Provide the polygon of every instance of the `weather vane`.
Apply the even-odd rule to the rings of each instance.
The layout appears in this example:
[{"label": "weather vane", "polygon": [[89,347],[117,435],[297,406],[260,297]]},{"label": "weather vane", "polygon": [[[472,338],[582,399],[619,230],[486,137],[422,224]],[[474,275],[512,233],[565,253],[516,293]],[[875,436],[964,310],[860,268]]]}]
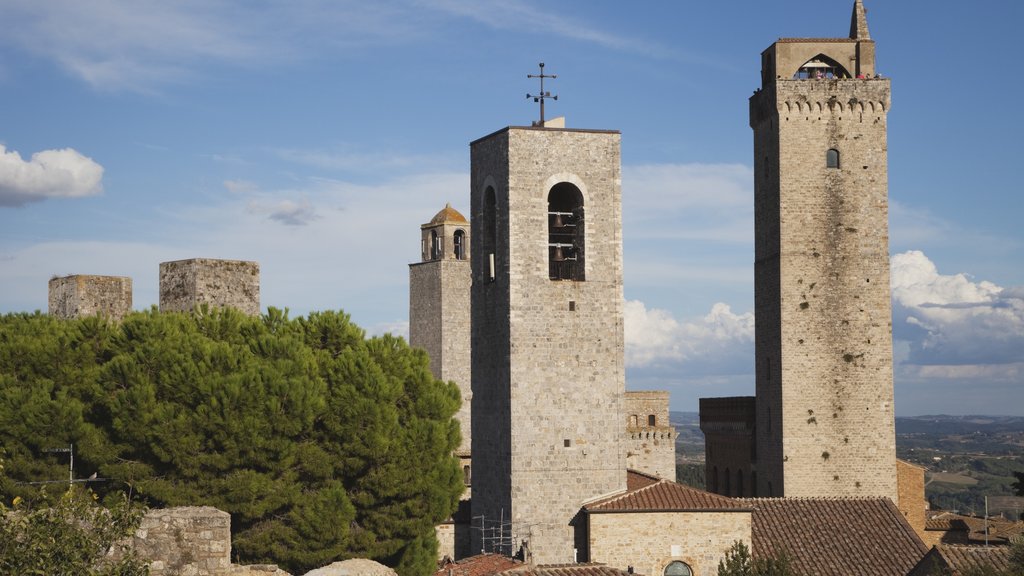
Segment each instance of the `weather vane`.
[{"label": "weather vane", "polygon": [[526,98],[533,98],[534,102],[539,102],[540,108],[540,118],[539,122],[534,122],[533,125],[543,127],[545,123],[544,105],[544,101],[549,98],[557,101],[558,96],[544,91],[544,79],[549,78],[553,79],[558,77],[554,74],[549,75],[544,73],[544,62],[539,62],[540,74],[536,75],[528,74],[528,78],[540,78],[540,92],[535,95],[527,94]]}]

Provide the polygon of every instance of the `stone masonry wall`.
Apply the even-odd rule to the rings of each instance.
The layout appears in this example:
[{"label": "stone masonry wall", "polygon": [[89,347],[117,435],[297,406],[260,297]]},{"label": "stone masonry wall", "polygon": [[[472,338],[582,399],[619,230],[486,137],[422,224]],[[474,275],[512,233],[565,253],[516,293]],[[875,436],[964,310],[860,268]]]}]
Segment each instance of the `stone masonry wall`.
[{"label": "stone masonry wall", "polygon": [[668,512],[623,514],[589,514],[589,545],[591,552],[590,561],[604,563],[613,568],[624,569],[632,565],[637,573],[657,576],[662,574],[666,566],[672,561],[681,560],[690,566],[695,576],[716,576],[719,561],[724,559],[724,554],[735,541],[741,541],[751,547],[751,515],[750,511],[720,512],[703,511],[699,512]]},{"label": "stone masonry wall", "polygon": [[72,275],[51,278],[48,285],[48,307],[50,315],[62,319],[73,319],[96,315],[101,315],[116,321],[122,320],[132,309],[132,279],[128,277],[87,275]]},{"label": "stone masonry wall", "polygon": [[259,263],[255,262],[231,260],[201,259],[191,259],[160,263],[160,311],[165,312],[189,312],[203,304],[213,307],[229,307],[237,309],[248,315],[259,315],[260,309]]},{"label": "stone masonry wall", "polygon": [[[510,517],[516,540],[527,540],[537,563],[572,562],[574,537],[568,524],[584,500],[625,489],[625,461],[621,438],[624,388],[619,134],[615,132],[511,127],[471,144],[471,174],[473,222],[473,462],[474,485],[473,516]],[[586,281],[549,280],[547,195],[554,185],[568,181],[582,192],[584,203]],[[478,225],[477,214],[496,221],[496,278],[489,282],[487,225]],[[496,214],[483,213],[487,187],[494,189]]]},{"label": "stone masonry wall", "polygon": [[230,555],[231,551],[230,514],[211,507],[181,507],[175,508],[150,510],[144,517],[133,539],[133,545],[140,557],[150,561],[150,573],[154,576],[169,576],[190,575],[199,576],[227,574],[231,568]]},{"label": "stone masonry wall", "polygon": [[925,530],[926,512],[928,505],[925,495],[925,469],[921,467],[902,460],[897,459],[897,480],[899,495],[898,507],[904,515],[908,522],[922,540],[927,540],[928,535]]},{"label": "stone masonry wall", "polygon": [[[675,443],[677,436],[675,429],[669,422],[669,393],[665,391],[627,391],[624,398],[626,421],[624,444],[626,452],[626,464],[628,468],[672,480],[676,480],[676,458]],[[653,415],[655,424],[650,425],[650,420]]]},{"label": "stone masonry wall", "polygon": [[[776,80],[751,97],[751,123],[755,133],[755,278],[757,412],[759,495],[792,496],[885,496],[897,501],[888,248],[886,125],[890,88],[888,79]],[[839,168],[826,167],[826,150],[839,150]]]}]

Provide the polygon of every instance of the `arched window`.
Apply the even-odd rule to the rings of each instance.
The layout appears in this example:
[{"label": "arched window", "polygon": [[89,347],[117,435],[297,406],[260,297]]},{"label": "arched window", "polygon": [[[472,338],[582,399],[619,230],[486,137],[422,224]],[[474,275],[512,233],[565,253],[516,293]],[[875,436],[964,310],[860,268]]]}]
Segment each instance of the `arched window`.
[{"label": "arched window", "polygon": [[482,234],[483,246],[478,248],[482,248],[483,264],[482,270],[486,281],[493,281],[496,276],[497,224],[497,214],[496,195],[493,187],[488,187],[484,193],[482,212]]},{"label": "arched window", "polygon": [[664,570],[664,576],[692,576],[692,569],[688,565],[681,561],[674,561],[669,563]]},{"label": "arched window", "polygon": [[757,479],[757,475],[756,471],[751,471],[751,479],[752,497],[758,497]]},{"label": "arched window", "polygon": [[736,495],[740,497],[744,497],[744,478],[742,470],[737,470],[737,490]]},{"label": "arched window", "polygon": [[638,426],[638,415],[634,414],[629,416],[629,426],[634,428]]},{"label": "arched window", "polygon": [[465,232],[462,230],[456,230],[453,237],[454,249],[454,255],[457,260],[466,260],[465,249]]},{"label": "arched window", "polygon": [[648,416],[648,426],[655,426],[656,424],[656,416],[652,414]]},{"label": "arched window", "polygon": [[431,260],[436,260],[440,259],[441,251],[441,239],[438,235],[436,230],[431,230]]},{"label": "arched window", "polygon": [[818,55],[804,63],[798,70],[793,78],[804,79],[839,79],[851,77],[848,71],[840,64],[835,60],[823,54]]},{"label": "arched window", "polygon": [[471,484],[471,467],[468,465],[463,465],[464,485],[469,487]]},{"label": "arched window", "polygon": [[710,487],[710,491],[714,493],[718,493],[719,484],[718,479],[718,471],[717,466],[713,466],[711,472],[711,478],[707,480],[709,480]]},{"label": "arched window", "polygon": [[571,183],[563,182],[553,186],[548,195],[549,253],[549,276],[551,280],[570,280],[581,281],[585,280],[584,265],[584,236],[583,197],[579,189]]},{"label": "arched window", "polygon": [[731,487],[731,473],[729,468],[726,468],[724,475],[724,489],[722,494],[726,496],[732,496]]},{"label": "arched window", "polygon": [[839,151],[835,149],[829,149],[826,153],[826,168],[840,168],[840,158]]}]

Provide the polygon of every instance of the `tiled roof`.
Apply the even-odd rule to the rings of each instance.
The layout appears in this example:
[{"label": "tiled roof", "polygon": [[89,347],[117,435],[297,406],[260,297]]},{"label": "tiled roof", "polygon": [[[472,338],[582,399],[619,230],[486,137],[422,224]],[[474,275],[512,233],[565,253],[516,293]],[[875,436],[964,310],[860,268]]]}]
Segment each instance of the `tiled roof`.
[{"label": "tiled roof", "polygon": [[628,571],[612,568],[606,565],[593,563],[594,564],[576,564],[542,565],[534,567],[524,567],[523,569],[511,570],[504,572],[499,576],[632,576]]},{"label": "tiled roof", "polygon": [[780,554],[784,550],[790,557],[797,573],[831,576],[855,574],[869,576],[905,576],[925,554],[927,549],[894,504],[886,498],[775,498],[740,500],[753,507],[752,522],[752,545],[754,557],[767,557]]},{"label": "tiled roof", "polygon": [[939,573],[935,569],[947,569],[941,573],[958,576],[966,572],[971,573],[987,568],[1002,572],[1007,571],[1010,567],[1010,549],[1005,546],[991,546],[937,545],[919,562],[913,573],[918,574],[930,574]]},{"label": "tiled roof", "polygon": [[450,561],[442,562],[434,576],[488,576],[523,566],[522,562],[499,554],[480,554],[454,562]]},{"label": "tiled roof", "polygon": [[[665,479],[661,479],[624,493],[583,505],[586,512],[647,512],[670,511],[750,511],[750,506],[738,500],[710,493]],[[635,483],[642,483],[638,477]]]},{"label": "tiled roof", "polygon": [[437,225],[446,223],[461,224],[468,224],[468,222],[462,214],[453,208],[452,208],[450,204],[446,204],[445,208],[438,212],[430,221],[429,225]]},{"label": "tiled roof", "polygon": [[960,538],[972,543],[984,544],[986,540],[986,527],[988,531],[987,541],[992,544],[1007,544],[1011,538],[1024,534],[1024,522],[1015,522],[990,518],[987,522],[984,518],[962,515],[950,512],[939,512],[926,519],[925,529],[929,531],[962,532],[964,533]]}]

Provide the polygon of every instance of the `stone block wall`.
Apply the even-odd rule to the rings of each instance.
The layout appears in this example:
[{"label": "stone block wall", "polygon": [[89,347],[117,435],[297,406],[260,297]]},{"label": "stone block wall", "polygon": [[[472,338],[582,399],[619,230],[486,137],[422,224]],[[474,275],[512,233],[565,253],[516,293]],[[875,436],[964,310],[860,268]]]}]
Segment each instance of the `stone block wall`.
[{"label": "stone block wall", "polygon": [[205,259],[190,259],[160,263],[160,311],[165,312],[189,312],[202,305],[219,308],[230,307],[249,315],[259,315],[260,309],[259,263],[248,261]]},{"label": "stone block wall", "polygon": [[899,498],[896,504],[911,526],[922,540],[926,540],[927,536],[925,529],[926,513],[928,503],[925,494],[925,469],[921,467],[902,460],[896,459],[896,472]]},{"label": "stone block wall", "polygon": [[677,433],[669,421],[669,393],[665,391],[627,391],[624,398],[626,425],[624,440],[627,468],[672,480],[676,480],[676,457],[675,444]]},{"label": "stone block wall", "polygon": [[131,277],[87,275],[72,275],[51,278],[48,285],[48,309],[51,316],[63,319],[73,319],[97,315],[101,315],[116,321],[123,319],[132,309],[132,281]]},{"label": "stone block wall", "polygon": [[179,507],[151,510],[145,515],[133,539],[133,545],[140,557],[150,561],[150,573],[154,576],[200,576],[228,574],[232,567],[230,559],[231,549],[230,514],[211,507]]},{"label": "stone block wall", "polygon": [[[890,295],[889,291],[886,118],[890,103],[888,79],[776,80],[751,97],[751,122],[755,135],[755,275],[757,426],[759,494],[781,496],[885,496],[896,501],[895,452]],[[839,166],[827,167],[826,154],[830,148],[839,152]]]},{"label": "stone block wall", "polygon": [[[619,136],[617,132],[542,128],[510,127],[471,144],[471,186],[473,222],[473,365],[473,515],[496,521],[504,514],[518,540],[527,540],[538,564],[573,561],[573,534],[568,524],[584,500],[625,488],[625,458],[622,443],[624,380],[623,362],[621,224]],[[564,182],[575,186],[582,194],[585,213],[585,281],[550,279],[548,195],[552,188]],[[495,255],[494,278],[490,278],[489,254]],[[484,208],[492,197],[494,209]]]},{"label": "stone block wall", "polygon": [[678,559],[689,565],[695,576],[716,576],[719,562],[732,544],[738,540],[751,547],[751,513],[747,511],[662,512],[589,514],[588,544],[590,552],[589,560],[606,564],[614,568],[625,569],[632,566],[637,573],[660,576],[669,563]]}]

